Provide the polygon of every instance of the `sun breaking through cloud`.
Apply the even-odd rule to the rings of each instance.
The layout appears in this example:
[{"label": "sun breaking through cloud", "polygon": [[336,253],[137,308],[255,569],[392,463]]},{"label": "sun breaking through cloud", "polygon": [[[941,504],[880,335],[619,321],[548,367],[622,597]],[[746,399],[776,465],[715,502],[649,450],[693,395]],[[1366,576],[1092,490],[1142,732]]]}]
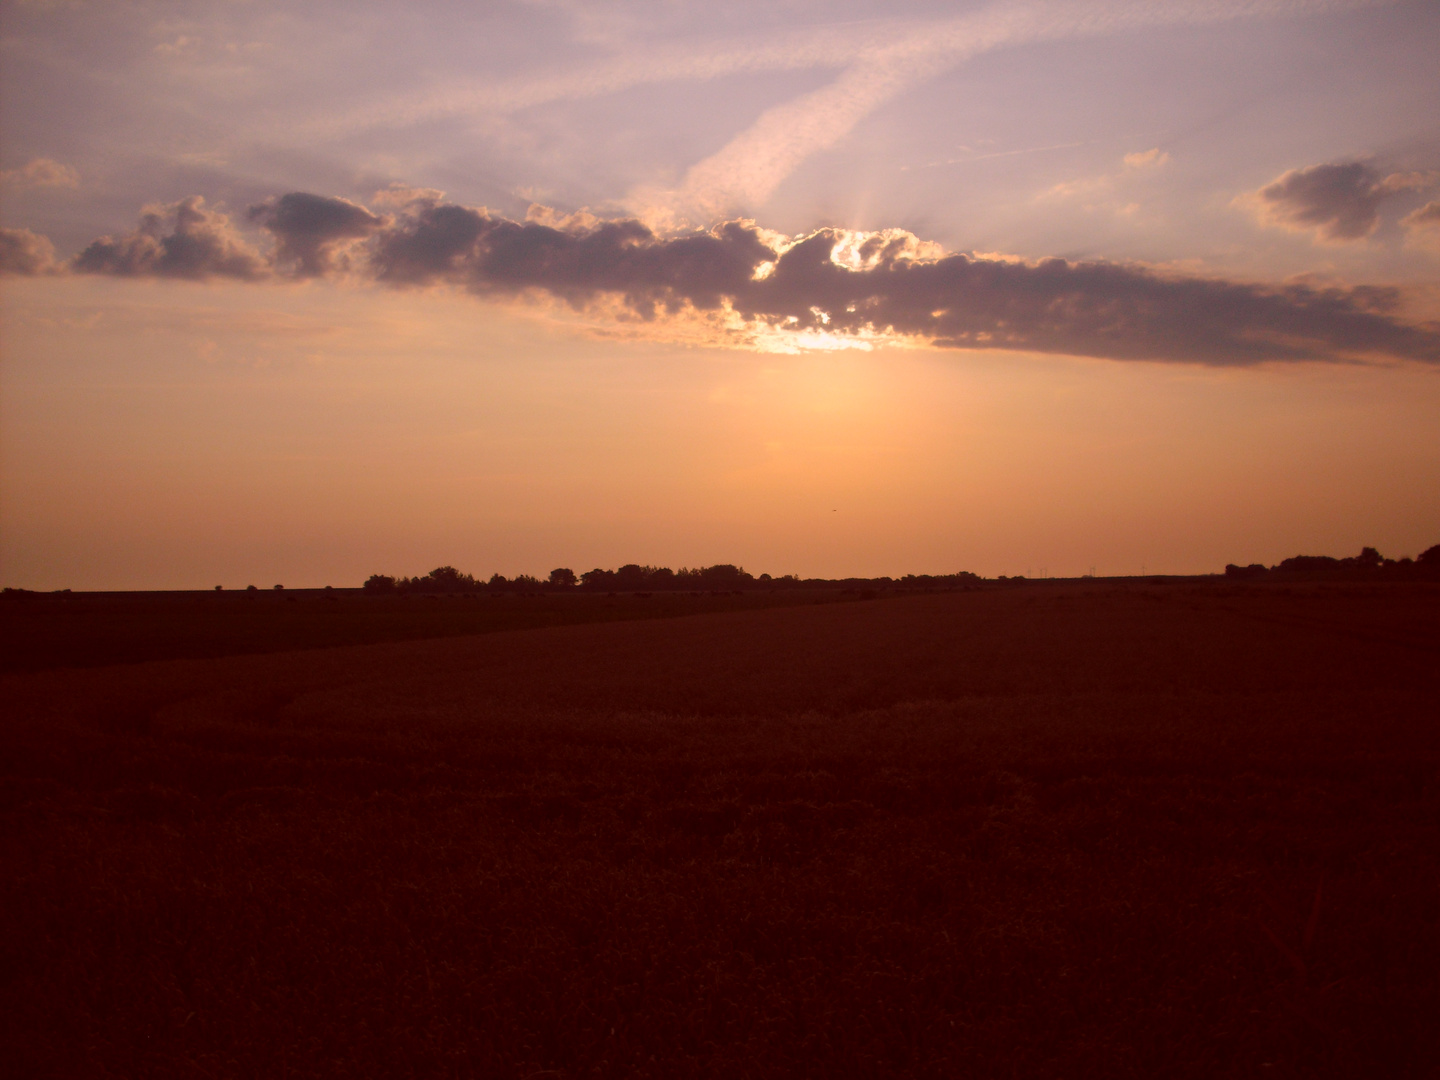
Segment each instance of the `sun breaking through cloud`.
[{"label": "sun breaking through cloud", "polygon": [[[709,322],[715,343],[765,348],[781,342],[830,346],[886,339],[953,348],[1018,350],[1122,359],[1236,365],[1273,361],[1388,359],[1440,363],[1440,324],[1407,321],[1400,289],[1369,286],[1268,285],[1163,272],[1145,265],[1052,258],[1034,261],[950,253],[901,229],[867,233],[825,228],[797,237],[782,236],[746,220],[725,221],[708,229],[662,234],[635,218],[565,217],[539,209],[523,222],[445,201],[436,191],[385,193],[394,212],[377,213],[346,199],[296,192],[256,204],[245,217],[270,235],[268,255],[238,232],[228,217],[195,197],[146,210],[135,232],[94,241],[67,265],[71,273],[197,280],[280,281],[339,276],[392,288],[457,287],[494,300],[546,294],[577,312],[597,313],[661,339],[682,323]],[[10,273],[40,275],[56,268],[44,237],[9,229],[0,241],[0,261]]]}]

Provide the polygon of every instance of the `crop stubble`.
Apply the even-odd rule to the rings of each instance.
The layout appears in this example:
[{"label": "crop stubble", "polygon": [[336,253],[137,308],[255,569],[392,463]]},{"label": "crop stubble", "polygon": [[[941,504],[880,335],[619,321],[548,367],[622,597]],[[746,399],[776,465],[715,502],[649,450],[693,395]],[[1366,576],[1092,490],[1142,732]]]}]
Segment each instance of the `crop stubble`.
[{"label": "crop stubble", "polygon": [[1439,1063],[1440,967],[1440,595],[1434,587],[1037,586],[240,656],[5,675],[2,892],[6,922],[0,997],[10,1050],[27,1074],[465,1076],[1431,1075]]}]

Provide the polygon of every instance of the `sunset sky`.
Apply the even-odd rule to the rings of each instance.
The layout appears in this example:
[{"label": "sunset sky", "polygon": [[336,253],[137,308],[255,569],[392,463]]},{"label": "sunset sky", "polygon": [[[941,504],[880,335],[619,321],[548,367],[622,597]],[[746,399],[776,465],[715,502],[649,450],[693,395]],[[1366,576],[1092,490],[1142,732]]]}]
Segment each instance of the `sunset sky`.
[{"label": "sunset sky", "polygon": [[776,575],[1195,573],[1304,553],[1414,555],[1440,539],[1440,4],[1283,0],[848,3],[528,0],[441,4],[3,0],[0,34],[0,585],[49,589],[355,586],[371,573],[418,574],[445,563],[482,577],[643,563],[676,567],[728,562]]}]

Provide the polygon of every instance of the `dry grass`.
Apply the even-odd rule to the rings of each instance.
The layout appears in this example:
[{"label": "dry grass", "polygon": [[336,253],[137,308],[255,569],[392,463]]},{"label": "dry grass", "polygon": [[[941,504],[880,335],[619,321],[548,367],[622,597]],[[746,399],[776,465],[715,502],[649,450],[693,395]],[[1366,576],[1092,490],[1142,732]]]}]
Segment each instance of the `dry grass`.
[{"label": "dry grass", "polygon": [[1440,593],[1428,588],[1033,588],[543,629],[476,637],[5,676],[4,775],[3,1007],[10,1055],[31,1075],[692,1076],[1430,1076],[1440,1065],[1440,708]]}]

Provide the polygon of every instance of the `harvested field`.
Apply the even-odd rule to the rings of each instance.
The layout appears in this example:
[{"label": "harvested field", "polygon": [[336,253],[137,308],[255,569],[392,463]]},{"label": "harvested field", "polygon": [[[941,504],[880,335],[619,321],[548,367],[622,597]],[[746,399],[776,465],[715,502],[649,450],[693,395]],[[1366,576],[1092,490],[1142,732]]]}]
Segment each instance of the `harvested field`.
[{"label": "harvested field", "polygon": [[358,590],[311,589],[286,591],[40,594],[7,591],[0,599],[0,672],[95,666],[161,659],[192,659],[466,635],[581,623],[672,617],[699,613],[829,602],[838,596],[837,590],[814,591],[702,592],[650,593],[369,596]]},{"label": "harvested field", "polygon": [[16,1074],[118,1076],[1434,1076],[1440,1058],[1440,588],[1430,585],[1035,584],[1015,588],[545,626],[475,635],[6,674],[0,816],[5,922],[0,1003]]}]

